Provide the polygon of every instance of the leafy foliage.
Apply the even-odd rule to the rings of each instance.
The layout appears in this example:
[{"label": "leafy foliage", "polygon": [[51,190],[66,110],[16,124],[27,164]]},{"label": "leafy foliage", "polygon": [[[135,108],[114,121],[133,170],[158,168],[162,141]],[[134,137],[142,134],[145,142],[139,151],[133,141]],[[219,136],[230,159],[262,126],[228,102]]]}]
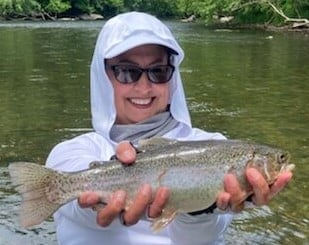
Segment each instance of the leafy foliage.
[{"label": "leafy foliage", "polygon": [[75,1],[77,0],[71,0],[71,1],[73,12],[79,13],[87,13],[85,14],[97,13],[101,14],[104,16],[108,17],[119,13],[124,11],[123,2],[123,0],[81,0]]},{"label": "leafy foliage", "polygon": [[39,10],[41,8],[39,3],[37,2],[39,1],[31,0],[0,0],[0,15],[3,16],[11,16],[28,15],[35,11]]},{"label": "leafy foliage", "polygon": [[60,0],[51,0],[50,2],[49,0],[46,6],[43,6],[45,10],[46,11],[52,14],[54,14],[61,13],[67,10],[71,7],[71,4],[69,2]]},{"label": "leafy foliage", "polygon": [[177,15],[178,13],[177,1],[163,0],[155,0],[157,1],[151,0],[124,0],[124,5],[127,10],[134,11],[132,10],[146,12],[150,13],[159,17],[172,17]]},{"label": "leafy foliage", "polygon": [[217,20],[222,17],[233,16],[233,21],[237,23],[284,23],[284,19],[282,15],[278,14],[271,5],[275,6],[278,10],[283,12],[287,16],[295,18],[308,18],[309,14],[309,4],[308,0],[173,0],[175,1],[167,0],[0,0],[0,15],[5,17],[31,16],[38,14],[51,15],[56,16],[59,14],[64,15],[73,15],[97,13],[102,15],[107,18],[122,12],[131,11],[141,11],[153,14],[161,18],[166,18],[185,17],[193,15],[209,23]]}]

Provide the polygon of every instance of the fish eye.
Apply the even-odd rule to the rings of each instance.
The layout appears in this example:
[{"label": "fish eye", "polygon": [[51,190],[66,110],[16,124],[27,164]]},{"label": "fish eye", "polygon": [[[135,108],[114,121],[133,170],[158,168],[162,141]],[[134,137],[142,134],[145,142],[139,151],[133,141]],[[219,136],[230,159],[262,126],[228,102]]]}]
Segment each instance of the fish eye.
[{"label": "fish eye", "polygon": [[282,154],[277,155],[277,159],[279,163],[283,163],[287,161],[288,159],[288,154],[280,153]]}]

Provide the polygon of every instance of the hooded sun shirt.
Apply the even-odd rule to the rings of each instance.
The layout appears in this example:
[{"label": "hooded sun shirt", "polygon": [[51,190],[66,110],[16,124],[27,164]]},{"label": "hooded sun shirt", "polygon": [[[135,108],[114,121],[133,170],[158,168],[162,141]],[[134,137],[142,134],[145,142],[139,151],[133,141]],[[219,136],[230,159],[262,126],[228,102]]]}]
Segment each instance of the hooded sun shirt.
[{"label": "hooded sun shirt", "polygon": [[[167,138],[185,140],[226,139],[223,135],[216,133],[211,133],[192,127],[179,70],[179,66],[184,57],[183,51],[167,27],[155,17],[144,13],[132,12],[121,14],[107,21],[98,36],[92,60],[90,82],[92,123],[94,132],[86,133],[56,145],[49,155],[46,164],[50,168],[69,172],[87,169],[91,161],[105,161],[115,154],[115,148],[119,140],[128,139],[133,135],[134,140],[143,137],[150,137],[157,134]],[[91,209],[80,208],[76,199],[60,208],[54,215],[56,227],[58,244],[63,245],[82,245],[86,244],[97,245],[121,245],[125,244],[140,245],[174,244],[181,245],[223,244],[223,236],[232,218],[231,214],[203,214],[196,216],[185,214],[178,215],[173,222],[156,235],[151,231],[149,221],[141,220],[135,225],[128,227],[123,226],[119,219],[115,219],[106,229],[96,224],[96,213]],[[168,115],[158,115],[136,125],[123,125],[124,129],[118,125],[114,125],[116,116],[113,87],[106,74],[103,60],[115,57],[133,48],[145,44],[155,44],[164,46],[169,49],[172,54],[175,71],[169,84],[170,88],[170,102]],[[165,122],[167,126],[161,131],[156,129],[161,127]],[[155,130],[148,136],[148,130],[143,129]],[[128,128],[133,132],[128,134]],[[174,123],[170,123],[171,118]]]},{"label": "hooded sun shirt", "polygon": [[112,85],[107,76],[104,65],[104,60],[117,56],[135,47],[146,44],[155,44],[164,46],[168,48],[178,55],[174,55],[173,58],[175,69],[174,75],[169,83],[171,92],[170,111],[174,119],[181,122],[190,128],[191,122],[186,103],[179,70],[179,65],[184,57],[183,51],[173,36],[168,28],[164,25],[158,19],[142,13],[133,12],[128,14],[123,14],[109,20],[105,25],[98,38],[91,65],[91,99],[92,121],[94,129],[103,136],[108,137],[110,130],[114,123],[116,115],[114,104],[114,97]]}]

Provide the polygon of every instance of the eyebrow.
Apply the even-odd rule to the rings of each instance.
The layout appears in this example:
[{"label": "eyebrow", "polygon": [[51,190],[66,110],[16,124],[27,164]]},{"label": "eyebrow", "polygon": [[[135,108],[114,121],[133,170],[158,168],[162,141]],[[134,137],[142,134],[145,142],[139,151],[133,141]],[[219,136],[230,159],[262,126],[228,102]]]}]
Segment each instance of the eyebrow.
[{"label": "eyebrow", "polygon": [[[131,60],[127,59],[120,59],[118,62],[118,64],[124,63],[125,64],[133,64],[139,66],[139,64]],[[148,65],[153,65],[159,63],[164,62],[165,61],[161,58],[157,58],[159,59],[155,60]]]}]

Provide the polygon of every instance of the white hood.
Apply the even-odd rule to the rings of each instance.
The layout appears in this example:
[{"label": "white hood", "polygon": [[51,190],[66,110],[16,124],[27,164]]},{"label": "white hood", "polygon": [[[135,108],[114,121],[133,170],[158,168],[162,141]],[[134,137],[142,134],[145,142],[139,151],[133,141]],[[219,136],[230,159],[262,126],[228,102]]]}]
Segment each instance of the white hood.
[{"label": "white hood", "polygon": [[135,12],[131,12],[116,16],[105,23],[98,37],[91,65],[91,101],[92,123],[95,131],[101,135],[109,138],[109,132],[116,118],[116,113],[114,103],[114,95],[112,86],[105,72],[104,63],[104,59],[114,57],[128,50],[141,45],[148,44],[157,44],[165,46],[173,50],[177,53],[174,57],[175,72],[171,81],[170,80],[171,88],[170,111],[176,120],[191,128],[191,122],[186,102],[182,83],[179,70],[179,66],[184,57],[183,51],[174,38],[170,31],[163,23],[153,16],[143,13]]}]

